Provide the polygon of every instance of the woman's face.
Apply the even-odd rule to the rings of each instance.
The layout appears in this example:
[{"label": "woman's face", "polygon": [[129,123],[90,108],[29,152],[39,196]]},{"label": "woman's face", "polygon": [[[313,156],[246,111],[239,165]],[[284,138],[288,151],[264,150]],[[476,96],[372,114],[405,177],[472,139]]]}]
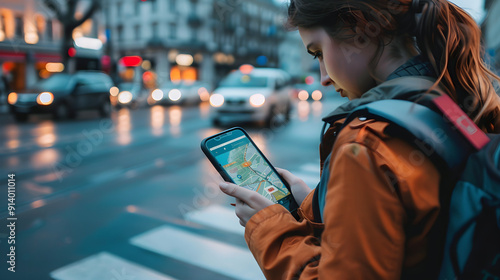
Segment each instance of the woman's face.
[{"label": "woman's face", "polygon": [[323,28],[319,28],[309,29],[299,28],[299,33],[308,52],[319,60],[320,66],[321,81],[322,85],[327,86],[332,85],[342,96],[347,97],[351,100],[361,97],[362,94],[376,85],[375,79],[370,75],[369,64],[375,54],[377,47],[373,43],[367,42],[362,42],[357,38],[341,41],[333,39]]}]

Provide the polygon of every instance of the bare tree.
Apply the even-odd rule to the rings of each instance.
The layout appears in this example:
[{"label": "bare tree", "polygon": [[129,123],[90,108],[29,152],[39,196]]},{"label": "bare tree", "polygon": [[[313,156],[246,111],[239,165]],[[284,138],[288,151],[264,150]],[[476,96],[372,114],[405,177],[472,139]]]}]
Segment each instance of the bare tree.
[{"label": "bare tree", "polygon": [[79,0],[65,0],[66,4],[64,8],[60,1],[54,0],[43,0],[44,4],[51,10],[54,12],[58,20],[61,24],[63,33],[61,48],[61,52],[63,60],[63,63],[65,67],[65,71],[68,71],[68,64],[70,57],[68,52],[70,48],[74,46],[74,43],[72,35],[73,34],[73,30],[82,24],[94,14],[94,12],[100,8],[100,0],[91,0],[91,6],[86,11],[81,18],[75,18],[75,14],[76,10]]}]

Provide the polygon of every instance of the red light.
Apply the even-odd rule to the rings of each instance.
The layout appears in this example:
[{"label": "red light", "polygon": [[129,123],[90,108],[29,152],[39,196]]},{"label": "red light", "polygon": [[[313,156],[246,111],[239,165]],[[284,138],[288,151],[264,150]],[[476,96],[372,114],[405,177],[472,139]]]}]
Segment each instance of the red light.
[{"label": "red light", "polygon": [[305,78],[305,83],[308,85],[312,85],[314,82],[314,77],[310,76],[309,76]]},{"label": "red light", "polygon": [[240,70],[242,74],[250,74],[254,68],[253,66],[248,64],[243,64],[245,65],[241,65],[239,69]]},{"label": "red light", "polygon": [[120,59],[120,64],[126,67],[136,67],[142,64],[142,58],[139,56],[126,56]]},{"label": "red light", "polygon": [[77,51],[76,50],[74,47],[72,47],[68,49],[68,54],[70,57],[74,57],[75,56]]},{"label": "red light", "polygon": [[148,82],[152,81],[154,78],[154,76],[152,72],[148,71],[146,71],[145,73],[144,71],[143,77],[143,81],[147,83]]}]

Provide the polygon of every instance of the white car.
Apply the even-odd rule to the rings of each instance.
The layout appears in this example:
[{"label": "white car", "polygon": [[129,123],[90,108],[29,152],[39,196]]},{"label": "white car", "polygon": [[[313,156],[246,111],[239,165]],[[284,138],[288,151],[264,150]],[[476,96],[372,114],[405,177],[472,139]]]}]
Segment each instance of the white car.
[{"label": "white car", "polygon": [[231,73],[223,80],[210,97],[210,103],[213,108],[212,119],[213,124],[217,126],[227,122],[264,121],[266,125],[270,125],[274,123],[283,123],[289,119],[291,108],[291,95],[292,91],[290,75],[281,69],[271,68],[254,68],[249,65],[243,65],[240,69]]}]

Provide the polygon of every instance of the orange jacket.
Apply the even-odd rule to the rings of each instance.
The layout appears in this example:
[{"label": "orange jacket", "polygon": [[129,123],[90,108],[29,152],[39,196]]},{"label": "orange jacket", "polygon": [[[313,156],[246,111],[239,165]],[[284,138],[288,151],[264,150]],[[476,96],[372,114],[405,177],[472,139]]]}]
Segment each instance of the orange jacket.
[{"label": "orange jacket", "polygon": [[298,211],[301,220],[296,221],[282,205],[273,205],[256,213],[246,225],[245,237],[249,247],[267,279],[399,279],[423,264],[429,253],[429,233],[440,212],[439,191],[440,174],[430,160],[424,157],[416,157],[414,148],[400,139],[390,137],[383,132],[388,123],[377,121],[356,119],[343,128],[335,140],[334,131],[344,120],[337,121],[326,133],[321,148],[321,168],[330,151],[329,177],[323,217],[324,223],[315,223],[312,209],[313,191],[303,202]]}]

